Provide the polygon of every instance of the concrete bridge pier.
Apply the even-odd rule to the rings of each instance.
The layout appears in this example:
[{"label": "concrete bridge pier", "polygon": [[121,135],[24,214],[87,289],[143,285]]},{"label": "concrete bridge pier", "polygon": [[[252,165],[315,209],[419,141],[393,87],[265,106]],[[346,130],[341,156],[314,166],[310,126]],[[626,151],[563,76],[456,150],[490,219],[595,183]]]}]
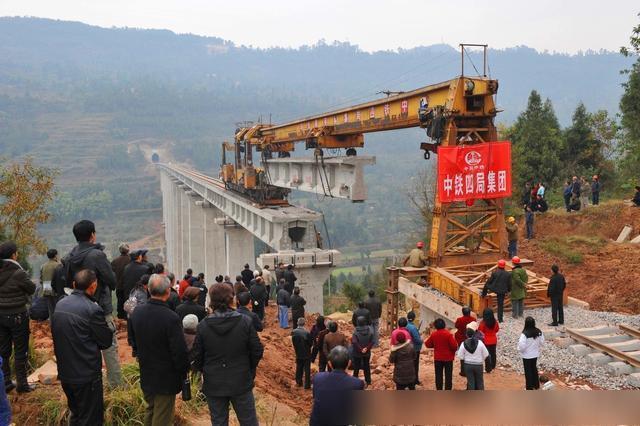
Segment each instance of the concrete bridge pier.
[{"label": "concrete bridge pier", "polygon": [[255,247],[253,234],[232,221],[227,220],[224,226],[225,238],[226,260],[225,269],[226,273],[234,278],[244,269],[244,264],[249,264],[252,270],[255,269]]}]

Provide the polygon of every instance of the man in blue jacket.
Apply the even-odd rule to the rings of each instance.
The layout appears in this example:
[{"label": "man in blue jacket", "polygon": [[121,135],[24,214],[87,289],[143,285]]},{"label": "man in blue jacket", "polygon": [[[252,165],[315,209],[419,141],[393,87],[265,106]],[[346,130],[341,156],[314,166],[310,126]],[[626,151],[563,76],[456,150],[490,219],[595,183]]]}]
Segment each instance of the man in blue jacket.
[{"label": "man in blue jacket", "polygon": [[407,323],[406,328],[409,332],[411,336],[412,343],[414,347],[415,354],[415,358],[414,363],[416,375],[416,385],[420,385],[421,383],[419,379],[419,365],[420,351],[423,345],[423,341],[421,337],[419,332],[419,328],[414,323],[416,316],[414,311],[410,311],[407,315]]},{"label": "man in blue jacket", "polygon": [[364,390],[364,382],[346,373],[350,358],[348,350],[343,346],[337,346],[330,351],[327,362],[333,371],[317,373],[313,379],[313,406],[310,421],[310,426],[345,424],[353,424],[353,405],[349,396],[350,391]]},{"label": "man in blue jacket", "polygon": [[73,292],[58,303],[51,320],[51,328],[58,371],[58,376],[68,400],[69,409],[71,413],[70,424],[102,425],[104,408],[103,398],[101,350],[109,348],[112,344],[113,332],[106,322],[104,311],[93,298],[98,287],[98,278],[92,270],[84,269],[75,274]]}]

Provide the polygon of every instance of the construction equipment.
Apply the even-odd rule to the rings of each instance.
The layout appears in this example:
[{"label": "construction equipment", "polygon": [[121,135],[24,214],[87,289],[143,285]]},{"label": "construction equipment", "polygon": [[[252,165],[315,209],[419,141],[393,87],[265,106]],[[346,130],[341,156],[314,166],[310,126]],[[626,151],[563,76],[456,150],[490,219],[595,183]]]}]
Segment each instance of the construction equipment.
[{"label": "construction equipment", "polygon": [[[357,148],[364,147],[364,134],[406,128],[423,128],[429,139],[419,145],[426,160],[441,147],[470,145],[497,140],[497,130],[493,120],[498,112],[494,100],[499,82],[486,76],[486,45],[475,45],[483,48],[485,61],[483,76],[464,76],[465,45],[461,45],[462,63],[461,75],[451,80],[406,92],[383,92],[388,97],[280,124],[252,124],[236,129],[234,144],[225,144],[223,151],[235,151],[235,164],[227,164],[223,157],[222,178],[229,187],[261,198],[257,201],[267,204],[281,202],[286,198],[287,191],[279,191],[270,183],[268,168],[258,169],[253,165],[253,147],[260,153],[264,165],[275,156],[286,162],[297,143],[304,142],[306,149],[313,149],[315,161],[320,171],[324,166],[324,149],[345,149],[347,157],[357,156]],[[427,275],[430,283],[443,281],[438,275],[446,268],[455,267],[455,272],[450,273],[462,278],[460,286],[467,290],[466,278],[485,274],[475,266],[485,270],[506,252],[507,239],[503,213],[503,200],[499,198],[477,200],[469,205],[457,202],[443,204],[436,195],[433,211],[433,221],[428,256],[430,267],[423,275]],[[389,321],[393,321],[393,311],[397,312],[396,298],[389,296]],[[397,281],[394,288],[390,285],[388,292],[397,292]],[[455,295],[459,296],[461,290],[455,289]],[[473,272],[465,274],[465,268]]]}]

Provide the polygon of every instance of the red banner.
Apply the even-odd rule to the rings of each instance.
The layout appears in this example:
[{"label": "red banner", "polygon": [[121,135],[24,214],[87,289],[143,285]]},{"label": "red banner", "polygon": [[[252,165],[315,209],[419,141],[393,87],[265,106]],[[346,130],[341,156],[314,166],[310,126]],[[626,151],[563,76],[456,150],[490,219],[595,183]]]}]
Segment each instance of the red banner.
[{"label": "red banner", "polygon": [[502,198],[511,196],[511,143],[506,141],[476,144],[460,147],[438,147],[437,151],[438,159],[438,197],[441,202],[468,201],[466,200],[493,198]]}]

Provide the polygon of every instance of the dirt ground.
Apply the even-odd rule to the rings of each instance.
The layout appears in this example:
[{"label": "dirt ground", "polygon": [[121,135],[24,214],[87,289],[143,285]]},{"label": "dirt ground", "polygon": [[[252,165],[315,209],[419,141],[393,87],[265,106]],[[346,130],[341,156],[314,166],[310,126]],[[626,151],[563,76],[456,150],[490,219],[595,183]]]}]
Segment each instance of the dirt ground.
[{"label": "dirt ground", "polygon": [[[640,270],[637,266],[640,259],[640,244],[623,243],[619,244],[613,242],[626,224],[633,227],[632,238],[640,234],[640,209],[623,205],[622,203],[609,203],[595,207],[590,207],[584,211],[569,213],[562,211],[553,211],[536,215],[534,239],[527,241],[522,234],[519,243],[519,255],[535,261],[531,268],[534,272],[549,276],[551,264],[557,263],[567,280],[569,295],[588,302],[592,310],[614,311],[635,314],[640,313]],[[578,241],[568,242],[570,250],[582,256],[582,262],[571,263],[561,254],[551,253],[547,250],[549,242],[565,239],[577,236]]]}]

